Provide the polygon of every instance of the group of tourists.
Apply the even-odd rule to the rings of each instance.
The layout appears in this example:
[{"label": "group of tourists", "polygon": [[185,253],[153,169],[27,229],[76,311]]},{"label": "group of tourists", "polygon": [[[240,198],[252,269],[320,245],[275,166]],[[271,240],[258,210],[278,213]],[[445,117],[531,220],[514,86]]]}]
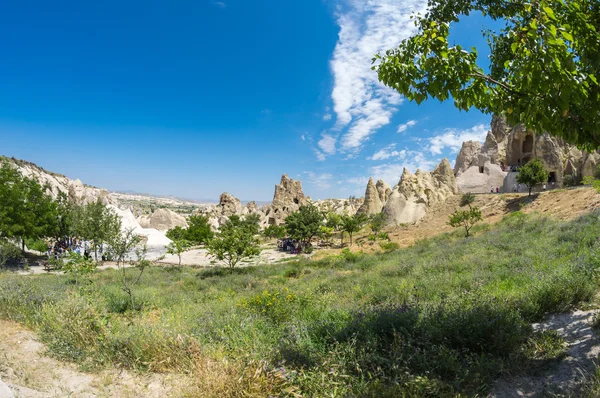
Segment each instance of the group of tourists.
[{"label": "group of tourists", "polygon": [[299,241],[293,239],[287,238],[283,239],[278,240],[278,247],[279,251],[287,252],[291,254],[297,254],[301,253],[303,248],[303,244]]},{"label": "group of tourists", "polygon": [[71,253],[75,253],[80,254],[89,259],[90,255],[91,245],[89,241],[82,240],[70,237],[65,237],[56,240],[54,244],[49,244],[47,252],[48,257],[53,257],[57,259],[68,255]]}]

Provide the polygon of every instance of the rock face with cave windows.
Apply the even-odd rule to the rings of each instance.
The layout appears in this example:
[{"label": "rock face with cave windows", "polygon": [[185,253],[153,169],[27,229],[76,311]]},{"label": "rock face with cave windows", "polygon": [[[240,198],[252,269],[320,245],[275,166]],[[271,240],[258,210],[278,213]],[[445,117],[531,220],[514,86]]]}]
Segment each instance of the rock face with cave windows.
[{"label": "rock face with cave windows", "polygon": [[275,191],[273,200],[271,205],[266,206],[263,208],[266,218],[266,223],[269,225],[279,225],[283,223],[286,217],[296,211],[301,207],[310,203],[310,198],[304,195],[301,182],[302,181],[290,179],[285,173],[281,179],[280,183],[275,186]]},{"label": "rock face with cave windows", "polygon": [[511,192],[516,181],[515,179],[518,168],[535,158],[540,159],[549,173],[549,183],[561,188],[565,174],[576,175],[581,178],[593,175],[600,160],[600,152],[588,153],[566,143],[561,139],[545,133],[540,134],[526,129],[522,125],[508,126],[504,117],[494,116],[485,142],[482,146],[479,142],[469,141],[464,143],[457,157],[454,172],[457,180],[457,184],[461,192],[483,193],[490,192],[491,188],[499,187],[502,192]]}]

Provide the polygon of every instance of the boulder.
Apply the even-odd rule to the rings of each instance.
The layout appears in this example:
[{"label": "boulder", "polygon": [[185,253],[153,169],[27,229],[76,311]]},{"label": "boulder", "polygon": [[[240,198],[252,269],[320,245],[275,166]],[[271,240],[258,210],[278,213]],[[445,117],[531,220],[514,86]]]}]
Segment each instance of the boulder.
[{"label": "boulder", "polygon": [[157,209],[152,214],[138,217],[137,220],[142,228],[152,228],[161,231],[166,231],[178,226],[186,229],[188,226],[186,218],[168,209]]}]

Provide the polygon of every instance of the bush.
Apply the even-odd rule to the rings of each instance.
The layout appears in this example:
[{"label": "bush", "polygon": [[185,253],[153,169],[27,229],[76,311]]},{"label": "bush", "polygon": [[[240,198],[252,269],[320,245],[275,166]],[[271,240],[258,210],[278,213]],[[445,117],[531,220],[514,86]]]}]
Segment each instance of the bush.
[{"label": "bush", "polygon": [[572,187],[577,186],[580,184],[580,180],[576,174],[565,174],[563,178],[563,185],[568,187]]},{"label": "bush", "polygon": [[18,247],[13,244],[9,242],[0,240],[0,268],[8,263],[20,261],[23,257],[22,251]]},{"label": "bush", "polygon": [[379,244],[381,248],[385,251],[391,251],[398,250],[399,248],[399,244],[395,242],[391,242],[387,241],[389,242],[380,242]]},{"label": "bush", "polygon": [[34,240],[30,239],[26,239],[25,243],[28,249],[43,253],[47,252],[48,248],[48,243],[41,239]]}]

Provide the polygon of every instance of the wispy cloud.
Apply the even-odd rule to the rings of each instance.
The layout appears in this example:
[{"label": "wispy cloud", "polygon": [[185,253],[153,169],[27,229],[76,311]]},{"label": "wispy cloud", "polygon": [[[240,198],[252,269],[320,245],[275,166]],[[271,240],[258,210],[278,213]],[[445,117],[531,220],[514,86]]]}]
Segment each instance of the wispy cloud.
[{"label": "wispy cloud", "polygon": [[336,143],[337,139],[336,138],[332,136],[327,134],[323,134],[321,139],[318,143],[318,145],[322,152],[327,155],[331,155],[335,154],[336,150]]},{"label": "wispy cloud", "polygon": [[223,9],[227,7],[227,4],[225,2],[219,1],[211,1],[211,4],[218,7]]},{"label": "wispy cloud", "polygon": [[404,159],[408,152],[406,149],[399,151],[395,150],[396,145],[393,144],[381,149],[367,159],[376,161],[379,160],[386,160],[390,158],[395,158]]},{"label": "wispy cloud", "polygon": [[305,171],[304,173],[307,177],[307,181],[311,184],[316,186],[322,189],[327,189],[331,187],[331,180],[333,179],[333,175],[329,173],[322,173],[320,174],[309,171]]},{"label": "wispy cloud", "polygon": [[440,155],[447,147],[451,153],[457,153],[460,149],[463,142],[471,140],[484,142],[489,128],[482,123],[471,128],[462,130],[454,129],[447,129],[441,134],[439,134],[429,139],[429,151],[434,155]]},{"label": "wispy cloud", "polygon": [[403,124],[399,124],[397,132],[400,133],[402,133],[406,131],[407,129],[416,125],[417,123],[417,121],[413,120],[409,120],[409,121]]},{"label": "wispy cloud", "polygon": [[324,121],[328,121],[332,119],[332,115],[330,113],[326,113],[328,114],[323,115],[323,119]]},{"label": "wispy cloud", "polygon": [[416,30],[410,16],[414,12],[424,12],[428,1],[422,0],[408,0],[401,2],[394,0],[345,0],[342,10],[337,16],[337,22],[340,27],[339,38],[330,64],[334,80],[332,95],[334,110],[337,116],[336,129],[342,131],[341,146],[343,151],[358,151],[366,140],[380,128],[390,123],[392,115],[402,100],[397,92],[384,86],[378,82],[376,73],[371,70],[371,59],[375,53],[395,47],[405,38],[409,37]]}]

